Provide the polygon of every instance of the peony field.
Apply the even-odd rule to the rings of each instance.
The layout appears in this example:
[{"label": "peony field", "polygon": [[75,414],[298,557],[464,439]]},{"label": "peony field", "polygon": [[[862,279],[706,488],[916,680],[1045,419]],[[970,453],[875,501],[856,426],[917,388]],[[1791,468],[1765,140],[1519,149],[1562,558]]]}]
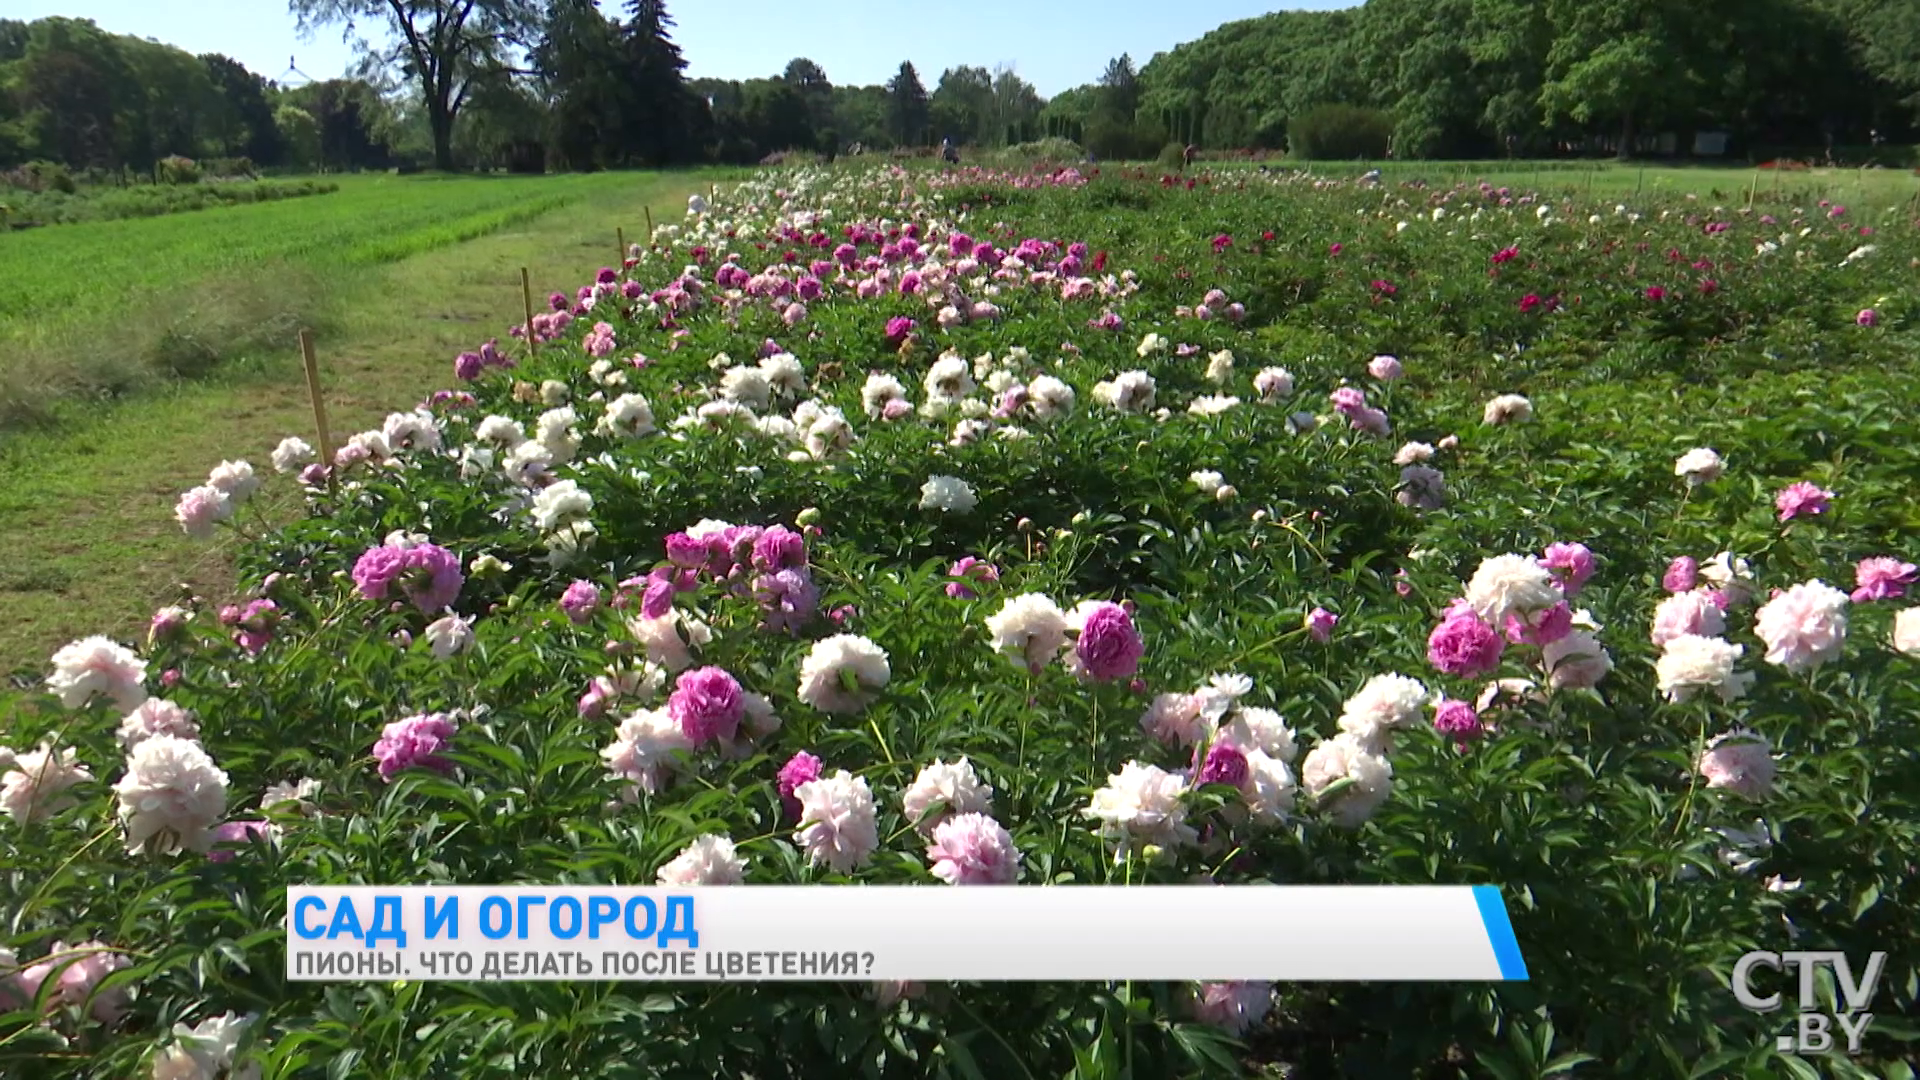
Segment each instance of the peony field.
[{"label": "peony field", "polygon": [[[179,595],[137,639],[85,636],[46,657],[45,683],[0,705],[0,1076],[70,1080],[1062,1078],[1914,1079],[1920,1039],[1920,422],[1914,419],[1920,232],[1911,206],[1859,208],[1796,192],[1594,197],[1259,166],[952,168],[849,163],[765,169],[706,191],[610,265],[534,290],[526,322],[487,328],[445,366],[444,388],[365,431],[287,430],[279,444],[237,444],[176,502],[174,527],[208,545],[239,539],[240,597]],[[927,887],[1498,885],[1531,977],[1511,983],[289,982],[287,887],[306,884]],[[1888,954],[1860,1048],[1806,1056],[1775,1046],[1786,1019],[1745,1009],[1729,985],[1743,952],[1796,949]],[[1113,939],[1115,952],[1181,950],[1178,921]],[[1238,926],[1247,939],[1312,938],[1314,925]],[[268,492],[296,496],[293,518],[261,511]]]}]

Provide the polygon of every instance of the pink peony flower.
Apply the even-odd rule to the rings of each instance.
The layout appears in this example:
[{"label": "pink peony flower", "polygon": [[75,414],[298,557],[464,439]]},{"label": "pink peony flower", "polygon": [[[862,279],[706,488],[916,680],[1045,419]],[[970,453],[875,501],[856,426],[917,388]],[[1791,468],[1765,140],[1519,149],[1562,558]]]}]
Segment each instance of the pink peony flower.
[{"label": "pink peony flower", "polygon": [[1404,373],[1403,364],[1396,358],[1389,355],[1381,355],[1373,358],[1370,362],[1368,368],[1369,374],[1375,379],[1384,382],[1400,379]]},{"label": "pink peony flower", "polygon": [[1265,1018],[1272,1005],[1272,983],[1260,981],[1202,983],[1192,991],[1191,1007],[1194,1018],[1200,1022],[1220,1028],[1229,1034],[1238,1037]]},{"label": "pink peony flower", "polygon": [[1856,316],[1856,324],[1862,327],[1872,327],[1876,325],[1879,317],[1877,311],[1872,308],[1866,308],[1858,312]]},{"label": "pink peony flower", "polygon": [[1013,884],[1017,879],[1021,856],[1007,830],[989,816],[978,812],[953,815],[934,828],[932,844],[926,850],[930,872],[950,885],[991,884]]},{"label": "pink peony flower", "polygon": [[948,576],[959,580],[949,582],[945,587],[946,596],[959,599],[974,599],[977,595],[964,583],[968,580],[983,582],[998,582],[999,573],[996,567],[972,556],[965,556],[951,565],[948,571]]},{"label": "pink peony flower", "polygon": [[798,751],[779,771],[777,781],[780,798],[787,814],[797,820],[801,812],[801,804],[794,794],[795,790],[802,785],[820,778],[822,774],[822,760],[806,751]]},{"label": "pink peony flower", "polygon": [[1776,495],[1775,504],[1779,512],[1778,521],[1785,522],[1803,514],[1810,515],[1821,515],[1827,510],[1834,493],[1820,488],[1812,483],[1801,481],[1788,486]]},{"label": "pink peony flower", "polygon": [[1697,585],[1698,561],[1689,556],[1681,556],[1672,560],[1663,577],[1663,586],[1668,592],[1678,594],[1690,591]]},{"label": "pink peony flower", "polygon": [[601,592],[598,586],[587,580],[575,580],[564,592],[559,602],[561,609],[574,624],[583,625],[588,622],[599,607],[601,599]]},{"label": "pink peony flower", "polygon": [[1128,612],[1120,605],[1107,602],[1095,602],[1084,612],[1079,633],[1074,646],[1074,656],[1078,669],[1099,682],[1133,675],[1144,652],[1144,644]]},{"label": "pink peony flower", "polygon": [[352,577],[361,595],[369,600],[384,600],[395,583],[421,611],[432,614],[449,607],[457,598],[464,581],[458,558],[445,549],[429,542],[405,547],[386,545],[370,549],[357,560]]},{"label": "pink peony flower", "polygon": [[766,573],[805,567],[808,561],[805,537],[781,525],[773,525],[754,539],[751,556],[751,563],[756,570]]},{"label": "pink peony flower", "polygon": [[1505,646],[1501,634],[1463,605],[1452,608],[1430,635],[1428,643],[1428,658],[1435,668],[1446,674],[1461,677],[1476,677],[1485,675],[1496,669]]},{"label": "pink peony flower", "polygon": [[221,845],[247,846],[256,838],[271,838],[277,833],[276,827],[267,820],[229,822],[218,826],[211,830],[214,846],[207,855],[211,862],[227,862],[234,858],[235,852],[229,848],[224,850]]},{"label": "pink peony flower", "polygon": [[1329,641],[1339,620],[1338,616],[1322,607],[1317,607],[1306,616],[1305,626],[1309,634],[1316,642],[1324,644]]},{"label": "pink peony flower", "polygon": [[91,997],[89,1013],[96,1021],[107,1025],[116,1022],[126,1010],[129,994],[123,985],[95,994],[95,990],[108,975],[131,966],[130,960],[97,941],[88,941],[72,946],[56,941],[46,960],[23,969],[16,977],[19,988],[29,1000],[38,997],[45,981],[59,969],[54,989],[48,993],[46,1004],[50,1007],[65,1005],[84,1007]]},{"label": "pink peony flower", "polygon": [[1674,594],[1665,599],[1656,609],[1651,636],[1652,644],[1659,647],[1676,638],[1689,635],[1706,638],[1717,638],[1725,632],[1724,610],[1715,603],[1713,597],[1701,591],[1689,591]]},{"label": "pink peony flower", "polygon": [[1556,543],[1546,548],[1541,563],[1554,573],[1563,593],[1570,598],[1576,595],[1594,573],[1594,558],[1590,549],[1579,543]]},{"label": "pink peony flower", "polygon": [[1763,737],[1747,732],[1734,732],[1717,736],[1699,758],[1695,766],[1709,788],[1722,788],[1747,799],[1760,800],[1771,794],[1776,768],[1771,756],[1771,747]]},{"label": "pink peony flower", "polygon": [[1764,659],[1797,674],[1804,673],[1840,655],[1847,630],[1848,595],[1817,580],[1795,585],[1776,595],[1755,613],[1755,632],[1769,647]]},{"label": "pink peony flower", "polygon": [[451,772],[452,764],[439,756],[455,733],[456,727],[451,716],[437,713],[416,715],[388,724],[371,750],[382,779],[390,782],[395,774],[408,768],[419,767],[444,772]]},{"label": "pink peony flower", "polygon": [[1850,596],[1855,604],[1899,597],[1905,595],[1905,587],[1914,583],[1916,575],[1920,570],[1915,564],[1902,562],[1896,558],[1881,556],[1862,559],[1856,569],[1856,588]]},{"label": "pink peony flower", "polygon": [[729,743],[734,737],[746,710],[741,686],[733,676],[719,667],[710,666],[682,672],[668,701],[669,714],[689,741],[697,745],[713,739]]}]

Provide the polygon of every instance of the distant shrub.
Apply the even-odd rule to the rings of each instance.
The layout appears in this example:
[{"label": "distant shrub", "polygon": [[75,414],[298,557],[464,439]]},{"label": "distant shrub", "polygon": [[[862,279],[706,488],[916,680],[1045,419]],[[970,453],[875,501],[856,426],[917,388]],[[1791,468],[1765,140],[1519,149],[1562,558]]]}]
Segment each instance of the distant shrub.
[{"label": "distant shrub", "polygon": [[1385,158],[1394,126],[1387,114],[1380,110],[1337,104],[1329,104],[1312,107],[1294,116],[1288,124],[1289,156],[1303,160],[1360,160]]},{"label": "distant shrub", "polygon": [[1185,147],[1177,142],[1171,142],[1163,146],[1157,158],[1157,164],[1161,167],[1167,169],[1180,169],[1185,167]]},{"label": "distant shrub", "polygon": [[1076,163],[1086,160],[1086,150],[1076,142],[1061,138],[1053,137],[1031,142],[1019,143],[982,153],[978,156],[986,163],[1003,166],[1040,164],[1045,163]]},{"label": "distant shrub", "polygon": [[72,194],[76,192],[78,185],[67,167],[61,164],[47,161],[33,161],[13,169],[0,173],[0,186],[36,193],[53,192]]}]

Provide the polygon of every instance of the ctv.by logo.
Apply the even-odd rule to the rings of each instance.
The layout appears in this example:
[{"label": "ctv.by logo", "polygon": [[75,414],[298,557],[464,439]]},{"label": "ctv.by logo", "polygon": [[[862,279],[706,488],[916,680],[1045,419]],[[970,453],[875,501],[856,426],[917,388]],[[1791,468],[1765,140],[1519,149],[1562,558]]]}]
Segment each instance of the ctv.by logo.
[{"label": "ctv.by logo", "polygon": [[[1755,994],[1750,983],[1754,967],[1765,966],[1780,971],[1797,967],[1799,1013],[1794,1031],[1780,1035],[1775,1042],[1779,1051],[1806,1054],[1826,1053],[1834,1048],[1833,1027],[1837,1025],[1846,1040],[1848,1055],[1857,1055],[1866,1030],[1874,1015],[1865,1011],[1874,997],[1888,955],[1884,952],[1872,952],[1865,970],[1856,982],[1848,956],[1839,951],[1793,951],[1780,953],[1757,951],[1744,954],[1733,968],[1731,983],[1734,995],[1744,1007],[1761,1014],[1781,1009],[1782,995],[1777,992],[1764,997]],[[1831,968],[1846,1010],[1830,1014],[1820,1011],[1821,1002],[1816,992],[1816,976],[1821,967]]]}]

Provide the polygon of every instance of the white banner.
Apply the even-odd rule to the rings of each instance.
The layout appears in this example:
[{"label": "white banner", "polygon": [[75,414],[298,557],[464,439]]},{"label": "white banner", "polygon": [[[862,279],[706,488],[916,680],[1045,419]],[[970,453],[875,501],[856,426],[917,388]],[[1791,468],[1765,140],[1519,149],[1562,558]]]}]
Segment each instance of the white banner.
[{"label": "white banner", "polygon": [[499,980],[771,981],[894,980],[939,981],[1502,981],[1528,978],[1498,890],[1491,886],[961,886],[747,886],[678,889],[579,886],[291,887],[288,891],[288,979],[298,981]]}]

